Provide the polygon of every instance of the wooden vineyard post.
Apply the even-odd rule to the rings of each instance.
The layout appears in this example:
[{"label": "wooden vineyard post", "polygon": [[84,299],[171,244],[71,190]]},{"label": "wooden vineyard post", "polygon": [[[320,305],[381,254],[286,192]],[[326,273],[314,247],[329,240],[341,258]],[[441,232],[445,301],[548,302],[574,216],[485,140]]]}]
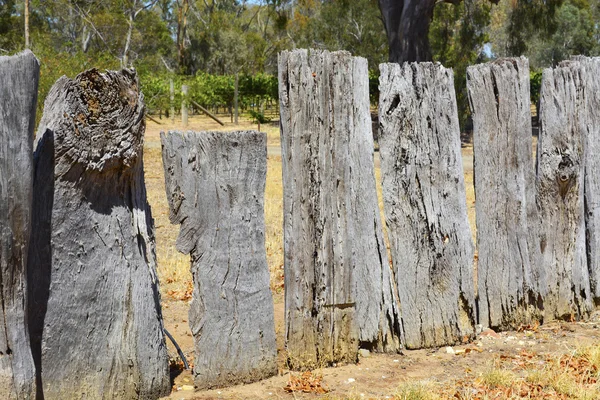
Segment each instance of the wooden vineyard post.
[{"label": "wooden vineyard post", "polygon": [[189,104],[188,99],[188,86],[186,85],[182,85],[182,100],[181,109],[182,123],[183,127],[187,127],[188,125],[188,108]]},{"label": "wooden vineyard post", "polygon": [[29,50],[11,57],[0,57],[0,267],[0,399],[34,399],[36,395],[35,367],[32,356],[27,323],[27,311],[25,307],[28,288],[26,281],[27,254],[30,240],[33,181],[33,166],[32,153],[39,75],[39,62]]},{"label": "wooden vineyard post", "polygon": [[525,57],[500,60],[467,68],[467,85],[474,127],[473,139],[478,257],[478,278],[479,324],[499,330],[516,330],[519,326],[533,323],[541,319],[541,298],[538,290],[540,274],[537,206],[535,200],[535,173],[533,168],[529,62]]},{"label": "wooden vineyard post", "polygon": [[473,246],[467,217],[466,196],[460,147],[460,135],[452,71],[437,64],[427,63],[413,64],[381,64],[379,116],[380,120],[380,151],[384,205],[395,275],[400,299],[406,348],[434,347],[458,343],[473,335],[475,319],[473,272]]},{"label": "wooden vineyard post", "polygon": [[275,375],[277,371],[274,314],[265,244],[264,195],[266,176],[266,134],[254,131],[232,132],[177,132],[161,133],[165,179],[171,222],[181,224],[177,245],[178,250],[186,254],[191,254],[194,289],[189,315],[190,324],[195,343],[196,355],[194,370],[196,388],[207,389],[257,381]]},{"label": "wooden vineyard post", "polygon": [[540,130],[537,153],[537,193],[540,212],[540,239],[541,259],[544,275],[540,289],[544,298],[544,320],[581,318],[588,316],[592,306],[589,276],[587,265],[584,207],[584,181],[585,161],[584,146],[587,123],[587,98],[590,92],[584,89],[587,80],[597,79],[597,76],[587,76],[581,63],[567,60],[554,69],[546,69],[543,73],[540,100]]},{"label": "wooden vineyard post", "polygon": [[34,181],[33,230],[28,266],[28,282],[33,292],[28,305],[34,358],[39,363],[44,399],[84,398],[155,399],[170,393],[168,357],[164,335],[157,279],[153,222],[146,196],[142,154],[145,125],[143,96],[140,92],[137,76],[130,70],[100,72],[93,68],[72,79],[61,77],[49,92],[36,140]]},{"label": "wooden vineyard post", "polygon": [[359,345],[375,350],[392,352],[400,350],[400,318],[392,275],[387,260],[376,194],[373,158],[373,141],[370,123],[367,61],[344,52],[295,50],[282,52],[279,57],[279,91],[281,122],[284,203],[284,243],[286,343],[290,367],[294,369],[306,369],[333,363],[356,361]]},{"label": "wooden vineyard post", "polygon": [[171,123],[174,124],[175,120],[175,111],[174,92],[174,83],[173,78],[170,78],[170,109],[171,119]]},{"label": "wooden vineyard post", "polygon": [[600,82],[598,78],[600,73],[600,58],[575,57],[575,60],[579,61],[585,68],[585,77],[582,81],[587,95],[587,105],[586,114],[587,128],[584,132],[585,136],[585,175],[584,202],[586,233],[586,245],[588,253],[588,266],[592,296],[595,303],[600,303],[600,157],[597,156],[600,152]]}]

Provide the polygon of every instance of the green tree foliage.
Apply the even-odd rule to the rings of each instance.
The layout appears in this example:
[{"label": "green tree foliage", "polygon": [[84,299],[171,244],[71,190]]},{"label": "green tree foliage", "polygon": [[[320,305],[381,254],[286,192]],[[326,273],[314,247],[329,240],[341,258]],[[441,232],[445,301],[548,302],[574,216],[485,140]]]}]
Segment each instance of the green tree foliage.
[{"label": "green tree foliage", "polygon": [[462,128],[466,124],[469,114],[468,100],[466,90],[466,68],[471,65],[485,61],[486,57],[484,50],[484,46],[488,41],[487,27],[490,22],[491,14],[491,3],[486,0],[473,0],[469,2],[463,2],[456,5],[444,3],[439,5],[435,8],[434,17],[430,29],[429,39],[434,61],[441,62],[444,66],[453,68],[459,118]]}]

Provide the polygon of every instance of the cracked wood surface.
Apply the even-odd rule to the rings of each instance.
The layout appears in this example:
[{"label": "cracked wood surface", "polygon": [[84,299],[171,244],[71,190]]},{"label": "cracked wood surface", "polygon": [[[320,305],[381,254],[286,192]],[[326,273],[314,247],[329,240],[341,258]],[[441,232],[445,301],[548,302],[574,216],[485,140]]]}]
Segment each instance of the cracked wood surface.
[{"label": "cracked wood surface", "polygon": [[189,314],[191,330],[194,337],[196,354],[194,368],[195,384],[200,390],[254,382],[277,374],[274,313],[265,245],[264,201],[267,161],[266,133],[253,131],[232,132],[175,132],[161,133],[166,189],[170,212],[170,221],[181,225],[177,245],[178,250],[185,254],[191,254],[194,289]]},{"label": "cracked wood surface", "polygon": [[39,62],[29,50],[14,56],[0,58],[0,305],[0,399],[34,399],[36,391],[34,364],[31,351],[27,322],[26,298],[27,294],[26,271],[28,250],[30,238],[33,183],[33,165],[32,152],[36,110],[39,73]]},{"label": "cracked wood surface", "polygon": [[33,231],[28,264],[28,282],[31,288],[29,302],[29,320],[32,338],[32,351],[37,365],[39,394],[46,399],[62,399],[76,396],[83,399],[154,399],[170,393],[168,357],[164,336],[157,279],[153,222],[146,198],[142,154],[143,136],[145,128],[143,99],[135,73],[130,70],[100,72],[93,68],[72,79],[61,77],[49,92],[38,132],[34,157],[34,184]]},{"label": "cracked wood surface", "polygon": [[397,352],[400,348],[400,320],[392,273],[387,260],[376,194],[373,159],[373,143],[369,110],[367,61],[345,52],[295,50],[282,52],[279,57],[279,85],[284,201],[284,243],[286,343],[290,366],[295,369],[305,369],[341,362],[356,362],[358,345],[378,351]]},{"label": "cracked wood surface", "polygon": [[584,181],[585,163],[584,152],[585,132],[588,124],[586,106],[588,91],[585,87],[585,70],[580,62],[567,60],[554,69],[546,69],[543,73],[540,100],[540,130],[537,153],[537,192],[540,216],[540,245],[543,276],[540,290],[544,300],[544,319],[560,319],[583,318],[588,316],[592,307],[589,278],[587,264],[584,207]]},{"label": "cracked wood surface", "polygon": [[473,246],[467,217],[466,196],[460,147],[460,135],[452,70],[431,63],[381,64],[379,116],[380,120],[380,149],[384,206],[394,270],[399,294],[406,347],[412,349],[456,344],[473,336],[475,319],[473,271]]},{"label": "cracked wood surface", "polygon": [[600,304],[600,156],[600,78],[600,58],[596,57],[591,58],[579,56],[574,58],[584,66],[586,75],[584,80],[585,84],[586,100],[587,107],[586,112],[587,127],[585,131],[585,155],[584,202],[588,269],[590,278],[590,287],[593,299],[596,304]]},{"label": "cracked wood surface", "polygon": [[541,319],[541,298],[538,291],[540,275],[539,266],[538,216],[535,198],[535,176],[532,152],[529,63],[525,57],[500,60],[467,68],[467,86],[473,121],[474,176],[475,180],[478,261],[478,298],[479,324],[498,330],[516,330],[519,326],[533,323]]}]

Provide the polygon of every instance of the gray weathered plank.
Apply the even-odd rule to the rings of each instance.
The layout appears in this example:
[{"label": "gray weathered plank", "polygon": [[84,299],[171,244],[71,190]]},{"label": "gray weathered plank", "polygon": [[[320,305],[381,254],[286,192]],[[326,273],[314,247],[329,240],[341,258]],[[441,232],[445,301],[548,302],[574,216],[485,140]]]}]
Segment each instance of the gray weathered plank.
[{"label": "gray weathered plank", "polygon": [[584,86],[585,72],[581,64],[575,61],[562,62],[556,69],[547,69],[543,72],[540,102],[540,130],[537,153],[537,193],[540,216],[540,245],[543,276],[540,289],[544,299],[544,314],[545,320],[557,318],[569,319],[587,317],[592,306],[587,264],[584,209],[584,151],[585,131],[587,127],[586,92]]},{"label": "gray weathered plank", "polygon": [[279,57],[279,78],[284,200],[284,249],[286,312],[286,343],[290,365],[295,369],[309,368],[336,362],[352,362],[356,360],[359,345],[382,351],[398,351],[400,347],[400,318],[391,270],[388,265],[376,195],[373,159],[373,144],[369,111],[367,61],[345,52],[295,50],[281,53]]},{"label": "gray weathered plank", "polygon": [[36,140],[34,182],[33,231],[30,249],[28,282],[33,291],[28,305],[34,358],[40,365],[44,399],[85,398],[153,399],[170,393],[169,370],[156,273],[154,230],[144,182],[142,151],[145,126],[143,98],[135,72],[129,70],[101,72],[92,68],[73,79],[61,77],[49,92]]},{"label": "gray weathered plank", "polygon": [[582,81],[586,95],[586,102],[587,106],[586,113],[587,128],[584,132],[585,146],[584,207],[585,213],[587,257],[592,298],[596,304],[600,303],[600,157],[597,156],[600,152],[600,78],[600,58],[596,57],[592,58],[578,56],[574,59],[578,61],[585,67],[585,77]]},{"label": "gray weathered plank", "polygon": [[270,289],[270,279],[265,246],[264,195],[266,176],[266,134],[254,131],[232,132],[175,132],[161,133],[166,186],[171,222],[181,225],[176,247],[185,254],[191,254],[194,288],[189,316],[196,352],[194,371],[196,387],[202,389],[230,386],[241,383],[249,383],[272,376],[277,373],[273,301]]},{"label": "gray weathered plank", "polygon": [[541,318],[538,284],[540,278],[539,267],[538,215],[535,199],[535,174],[533,164],[530,101],[530,80],[528,59],[523,57],[500,60],[467,68],[467,85],[473,120],[473,139],[478,258],[477,272],[479,324],[501,330],[517,329],[520,325],[533,323]]},{"label": "gray weathered plank", "polygon": [[0,289],[0,398],[34,399],[36,390],[35,377],[35,369],[31,351],[25,306],[27,293],[26,273],[27,257],[31,227],[31,215],[33,184],[33,167],[32,152],[39,74],[39,62],[30,50],[11,57],[0,57]]},{"label": "gray weathered plank", "polygon": [[427,63],[413,64],[381,64],[379,116],[380,120],[380,149],[384,206],[390,241],[392,258],[399,294],[406,347],[411,349],[456,344],[473,335],[475,318],[473,270],[473,246],[467,217],[466,196],[460,147],[460,135],[452,71],[437,64]]}]

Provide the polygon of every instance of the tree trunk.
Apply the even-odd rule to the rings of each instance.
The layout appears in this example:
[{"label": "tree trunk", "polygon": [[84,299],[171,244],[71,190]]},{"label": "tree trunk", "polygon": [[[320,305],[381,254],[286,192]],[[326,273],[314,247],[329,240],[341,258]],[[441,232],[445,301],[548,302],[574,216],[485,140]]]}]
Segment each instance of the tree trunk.
[{"label": "tree trunk", "polygon": [[600,58],[576,57],[585,66],[586,74],[584,82],[587,99],[587,128],[585,132],[585,174],[584,205],[586,225],[586,241],[588,266],[592,296],[596,304],[600,303],[600,157],[597,156],[600,152],[600,79]]},{"label": "tree trunk", "polygon": [[432,57],[430,50],[428,37],[429,29],[436,3],[436,0],[379,0],[379,5],[387,35],[389,48],[389,61],[395,63],[422,61],[430,61]]},{"label": "tree trunk", "polygon": [[171,223],[182,224],[176,246],[180,252],[191,254],[194,289],[189,316],[196,352],[194,371],[196,388],[207,389],[257,381],[277,374],[274,314],[265,246],[264,195],[266,176],[266,134],[253,131],[180,133],[161,134],[167,196],[169,202]]},{"label": "tree trunk", "polygon": [[334,363],[356,361],[358,345],[382,351],[398,351],[400,347],[400,321],[396,295],[383,241],[374,177],[372,133],[370,129],[367,64],[365,59],[353,57],[348,53],[298,50],[281,53],[279,60],[279,92],[281,116],[284,202],[284,246],[286,313],[286,342],[290,366],[295,369],[304,369]]},{"label": "tree trunk", "polygon": [[73,79],[61,77],[49,92],[36,141],[34,182],[33,231],[28,268],[28,281],[33,291],[28,305],[34,358],[38,364],[45,399],[70,398],[74,395],[87,398],[155,399],[170,392],[168,357],[164,336],[156,270],[153,220],[147,203],[143,169],[142,146],[145,127],[143,98],[136,75],[130,70],[102,73],[92,68]]},{"label": "tree trunk", "polygon": [[579,62],[566,62],[553,69],[546,69],[543,73],[540,100],[540,131],[537,154],[537,190],[541,221],[540,244],[543,270],[545,274],[543,281],[542,294],[544,298],[545,319],[559,318],[564,319],[587,317],[592,307],[586,256],[586,245],[584,213],[584,143],[587,124],[586,102],[587,90],[584,90],[585,72]]},{"label": "tree trunk", "polygon": [[26,279],[27,256],[30,238],[33,183],[33,169],[32,152],[39,74],[39,62],[29,50],[12,57],[0,57],[0,139],[0,397],[8,399],[34,399],[36,390],[35,369],[31,351],[27,322],[26,297],[28,290]]},{"label": "tree trunk", "polygon": [[528,59],[521,57],[473,66],[467,69],[467,85],[474,127],[474,147],[478,261],[479,324],[499,330],[513,330],[541,319],[541,300],[538,288],[540,274],[537,206],[535,200],[535,175],[533,169],[530,100],[530,80]]},{"label": "tree trunk", "polygon": [[379,116],[380,120],[380,150],[384,204],[392,257],[400,300],[406,347],[412,349],[456,344],[473,335],[475,319],[473,271],[473,246],[467,217],[466,196],[460,147],[460,135],[452,70],[431,63],[409,64],[381,64]]}]

